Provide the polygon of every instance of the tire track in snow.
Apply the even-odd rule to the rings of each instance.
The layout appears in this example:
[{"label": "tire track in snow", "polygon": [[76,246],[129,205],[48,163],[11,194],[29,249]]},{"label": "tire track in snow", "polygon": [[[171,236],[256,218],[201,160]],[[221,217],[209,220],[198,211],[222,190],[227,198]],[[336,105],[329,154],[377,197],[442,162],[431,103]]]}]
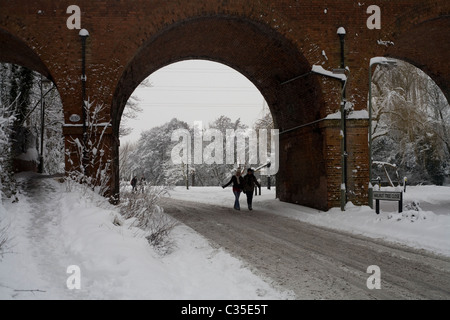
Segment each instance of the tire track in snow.
[{"label": "tire track in snow", "polygon": [[[450,259],[427,252],[343,232],[315,226],[267,212],[257,211],[237,211],[227,208],[205,204],[176,200],[166,198],[163,204],[166,212],[195,230],[230,253],[244,261],[258,273],[273,280],[275,284],[294,291],[300,299],[450,299]],[[381,290],[368,290],[366,283],[371,274],[365,273],[370,265],[378,265],[381,270]]]}]

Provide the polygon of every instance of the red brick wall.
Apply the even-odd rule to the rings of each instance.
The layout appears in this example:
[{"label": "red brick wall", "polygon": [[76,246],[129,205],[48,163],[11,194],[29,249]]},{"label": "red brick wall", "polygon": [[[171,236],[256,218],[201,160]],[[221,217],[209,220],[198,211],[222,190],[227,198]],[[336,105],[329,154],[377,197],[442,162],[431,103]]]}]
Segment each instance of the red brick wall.
[{"label": "red brick wall", "polygon": [[[313,75],[282,86],[285,81],[309,71],[312,64],[318,64],[329,70],[340,66],[340,43],[335,31],[342,26],[347,30],[345,50],[346,64],[352,73],[346,96],[358,110],[367,108],[368,66],[371,57],[388,55],[406,60],[425,70],[440,86],[446,95],[450,97],[448,49],[450,2],[446,0],[422,0],[326,1],[264,0],[258,1],[236,0],[132,0],[75,1],[63,0],[0,0],[0,61],[17,63],[34,69],[54,80],[62,97],[65,119],[68,124],[70,115],[81,113],[81,44],[77,30],[67,30],[67,6],[75,4],[81,7],[81,26],[90,32],[87,47],[87,95],[93,100],[106,105],[113,124],[113,136],[108,138],[114,147],[112,157],[117,169],[117,131],[124,105],[134,89],[142,80],[161,67],[176,61],[193,58],[209,59],[227,64],[245,75],[258,87],[269,103],[274,118],[281,131],[322,118],[339,110],[340,86],[338,82]],[[336,134],[339,126],[332,122],[325,122],[319,126],[312,126],[291,134],[282,139],[281,150],[290,150],[281,153],[282,159],[278,191],[280,199],[325,209],[336,205],[340,187],[340,142]],[[367,201],[366,191],[368,178],[367,139],[367,121],[350,121],[348,134],[349,156],[349,199],[360,204]],[[378,5],[381,9],[382,30],[369,30],[366,25],[368,5]],[[117,171],[112,183],[118,191]],[[67,137],[82,134],[66,130]],[[387,41],[393,45],[380,45],[377,40]]]}]

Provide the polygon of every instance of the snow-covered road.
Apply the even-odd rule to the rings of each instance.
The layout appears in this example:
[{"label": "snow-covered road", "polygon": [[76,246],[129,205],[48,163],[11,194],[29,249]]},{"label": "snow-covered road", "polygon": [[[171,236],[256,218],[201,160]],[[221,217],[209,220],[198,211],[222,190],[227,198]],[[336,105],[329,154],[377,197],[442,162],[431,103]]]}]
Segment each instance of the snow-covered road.
[{"label": "snow-covered road", "polygon": [[[277,284],[295,292],[298,299],[450,299],[450,258],[434,255],[426,251],[413,249],[378,240],[313,225],[263,210],[249,210],[236,211],[228,207],[173,199],[168,198],[163,206],[168,213],[189,226],[224,249],[246,262],[259,273],[274,280]],[[367,273],[368,267],[376,265],[381,269],[381,290],[368,290],[367,281],[371,274]]]}]

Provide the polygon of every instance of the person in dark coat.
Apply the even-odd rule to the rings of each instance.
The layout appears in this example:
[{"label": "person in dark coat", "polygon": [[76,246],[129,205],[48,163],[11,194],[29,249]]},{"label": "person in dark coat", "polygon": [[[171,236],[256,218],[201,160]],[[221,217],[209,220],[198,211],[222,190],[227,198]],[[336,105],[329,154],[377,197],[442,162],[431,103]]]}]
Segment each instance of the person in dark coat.
[{"label": "person in dark coat", "polygon": [[254,175],[254,171],[250,168],[247,170],[247,174],[244,177],[244,181],[243,190],[247,197],[247,202],[249,211],[253,210],[252,207],[253,196],[254,194],[255,186],[258,186],[258,188],[261,188],[261,186]]},{"label": "person in dark coat", "polygon": [[244,179],[241,175],[241,173],[240,169],[237,169],[235,174],[227,184],[222,186],[224,189],[230,185],[233,184],[233,193],[235,196],[234,210],[240,210],[240,204],[239,199],[242,192]]},{"label": "person in dark coat", "polygon": [[133,177],[132,181],[131,179],[132,192],[137,191],[137,178],[135,177]]}]

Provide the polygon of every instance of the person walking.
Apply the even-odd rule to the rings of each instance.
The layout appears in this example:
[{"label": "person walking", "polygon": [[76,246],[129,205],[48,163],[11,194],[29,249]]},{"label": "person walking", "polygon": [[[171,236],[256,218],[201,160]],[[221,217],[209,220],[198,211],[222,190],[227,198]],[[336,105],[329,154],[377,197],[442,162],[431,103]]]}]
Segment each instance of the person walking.
[{"label": "person walking", "polygon": [[144,193],[146,184],[146,180],[145,177],[142,176],[140,180],[139,189],[140,193]]},{"label": "person walking", "polygon": [[254,173],[253,169],[249,168],[247,171],[247,173],[244,177],[243,191],[244,191],[247,197],[247,200],[248,208],[251,212],[253,210],[252,205],[253,197],[256,185],[259,189],[261,186],[254,175]]},{"label": "person walking", "polygon": [[132,192],[138,191],[137,190],[137,182],[138,182],[136,177],[133,177],[132,181],[131,179]]},{"label": "person walking", "polygon": [[240,203],[239,199],[242,192],[244,180],[242,176],[241,175],[241,170],[237,169],[234,176],[232,176],[231,180],[225,185],[222,186],[224,189],[230,185],[233,184],[233,193],[235,196],[234,210],[240,210]]}]

